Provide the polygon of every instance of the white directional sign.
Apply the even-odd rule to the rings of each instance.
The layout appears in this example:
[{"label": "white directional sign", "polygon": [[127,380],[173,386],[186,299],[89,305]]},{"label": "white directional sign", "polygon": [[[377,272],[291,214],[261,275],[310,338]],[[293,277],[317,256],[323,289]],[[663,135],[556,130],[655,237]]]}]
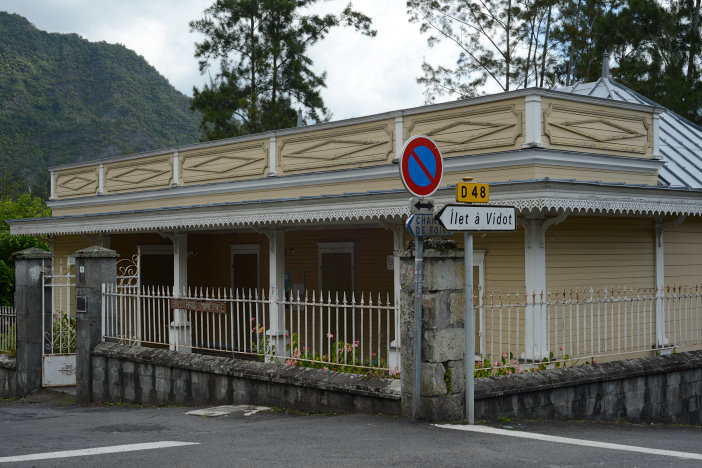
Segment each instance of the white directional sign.
[{"label": "white directional sign", "polygon": [[446,236],[450,236],[453,234],[442,227],[434,217],[434,215],[428,214],[415,214],[410,217],[407,222],[407,227],[414,237],[427,237]]},{"label": "white directional sign", "polygon": [[436,218],[441,224],[445,228],[450,231],[512,231],[516,230],[516,213],[514,207],[506,206],[472,205],[447,204],[436,214]]}]

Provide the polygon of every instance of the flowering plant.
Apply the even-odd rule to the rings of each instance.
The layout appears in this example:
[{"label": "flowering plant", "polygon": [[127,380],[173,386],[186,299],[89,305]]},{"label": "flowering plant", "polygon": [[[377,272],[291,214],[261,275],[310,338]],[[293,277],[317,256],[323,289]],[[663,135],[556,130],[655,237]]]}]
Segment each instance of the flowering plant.
[{"label": "flowering plant", "polygon": [[328,332],[327,336],[329,353],[313,353],[309,347],[300,346],[297,333],[293,333],[290,342],[285,346],[292,356],[286,360],[286,366],[309,367],[342,372],[382,376],[397,376],[400,372],[396,369],[386,370],[380,368],[387,368],[387,362],[383,359],[379,359],[376,353],[371,353],[369,358],[363,359],[358,350],[360,343],[357,339],[350,342],[334,339],[334,335]]}]

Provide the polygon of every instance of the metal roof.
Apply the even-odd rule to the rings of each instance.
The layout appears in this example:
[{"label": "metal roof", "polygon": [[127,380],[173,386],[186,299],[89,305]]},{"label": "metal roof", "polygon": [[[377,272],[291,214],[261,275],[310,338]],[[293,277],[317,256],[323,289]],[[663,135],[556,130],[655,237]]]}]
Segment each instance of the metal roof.
[{"label": "metal roof", "polygon": [[[664,185],[687,188],[702,188],[702,128],[666,108],[660,117],[659,131],[660,139],[660,152],[664,159],[666,165],[659,170],[659,182]],[[659,105],[623,85],[612,80],[605,76],[592,83],[585,83],[556,89],[564,92],[638,104]]]}]

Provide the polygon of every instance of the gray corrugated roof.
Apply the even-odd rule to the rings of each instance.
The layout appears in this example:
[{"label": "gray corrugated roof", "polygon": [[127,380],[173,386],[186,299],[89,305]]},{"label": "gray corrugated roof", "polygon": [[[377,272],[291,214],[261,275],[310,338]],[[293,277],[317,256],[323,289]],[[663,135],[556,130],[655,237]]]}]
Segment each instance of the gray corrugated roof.
[{"label": "gray corrugated roof", "polygon": [[[702,188],[702,128],[668,109],[660,117],[659,133],[660,137],[660,151],[666,163],[664,167],[659,170],[659,182],[664,185],[691,188]],[[596,82],[581,84],[560,88],[556,90],[577,94],[641,104],[658,105],[658,104],[619,83],[607,78],[600,78]]]}]

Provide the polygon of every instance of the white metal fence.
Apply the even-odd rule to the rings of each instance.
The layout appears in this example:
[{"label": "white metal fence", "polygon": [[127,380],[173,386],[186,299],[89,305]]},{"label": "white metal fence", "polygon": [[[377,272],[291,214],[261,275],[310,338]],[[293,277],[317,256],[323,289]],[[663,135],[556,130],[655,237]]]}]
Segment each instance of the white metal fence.
[{"label": "white metal fence", "polygon": [[0,306],[0,353],[12,355],[16,354],[16,312],[13,306]]},{"label": "white metal fence", "polygon": [[389,293],[382,295],[354,294],[350,298],[313,293],[280,301],[267,297],[264,292],[223,289],[202,289],[175,294],[167,287],[124,288],[118,285],[103,285],[103,339],[132,345],[178,349],[188,348],[201,352],[224,353],[281,360],[288,365],[325,368],[350,371],[361,370],[395,373],[388,365],[391,342],[400,336],[396,327],[398,313]]},{"label": "white metal fence", "polygon": [[596,290],[573,290],[534,294],[489,294],[475,298],[476,330],[479,330],[479,360],[475,368],[486,373],[513,373],[536,367],[584,364],[603,359],[622,359],[637,354],[658,352],[702,345],[702,288],[698,286],[665,288],[661,290],[621,288]]}]

